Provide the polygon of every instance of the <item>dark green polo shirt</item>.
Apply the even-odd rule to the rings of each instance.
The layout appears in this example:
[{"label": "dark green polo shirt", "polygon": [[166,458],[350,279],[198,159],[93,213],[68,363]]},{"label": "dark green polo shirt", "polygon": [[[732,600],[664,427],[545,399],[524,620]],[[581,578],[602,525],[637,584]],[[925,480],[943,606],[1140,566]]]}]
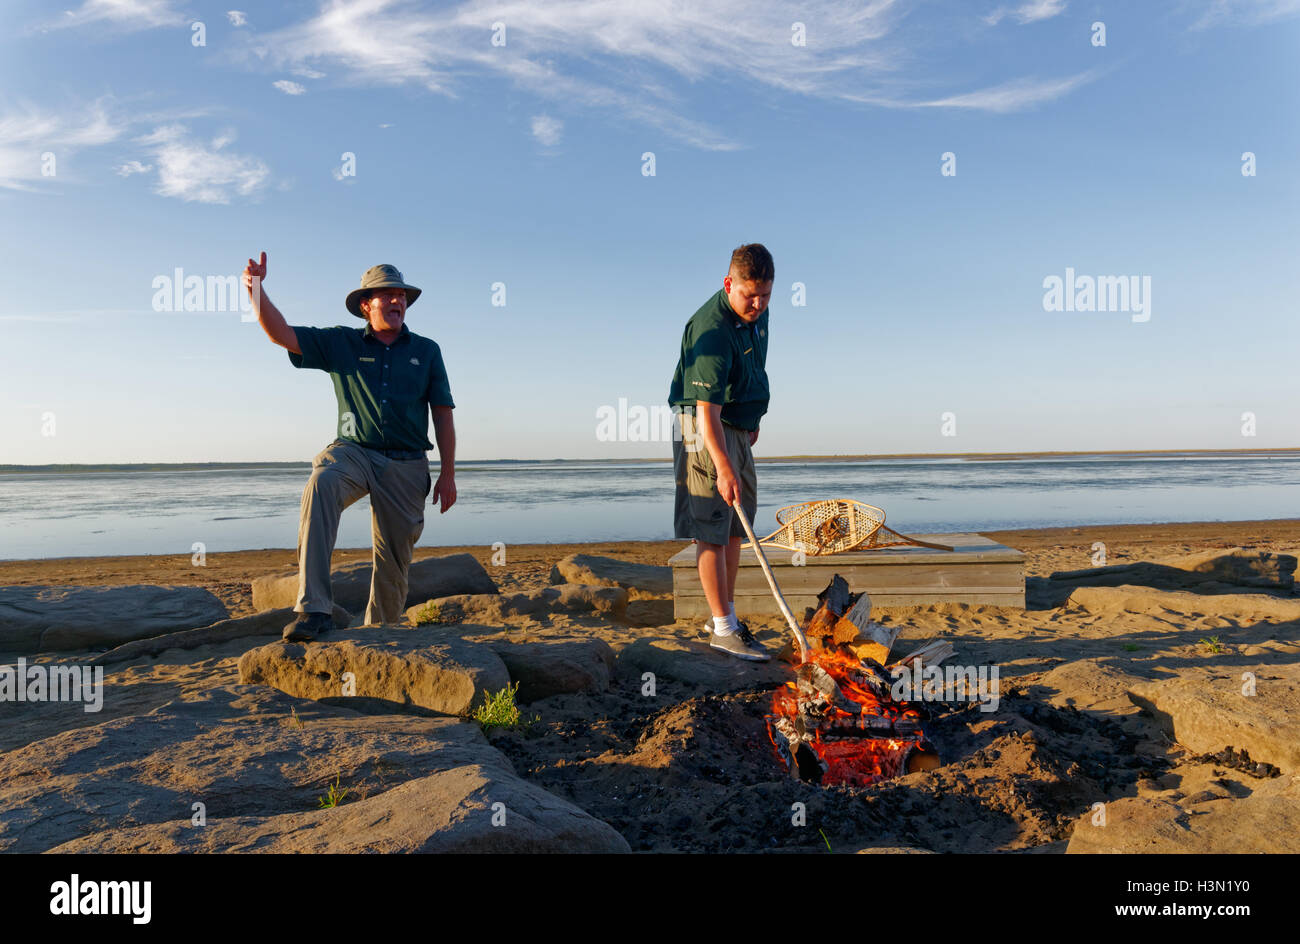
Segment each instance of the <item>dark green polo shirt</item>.
[{"label": "dark green polo shirt", "polygon": [[765,366],[768,343],[768,308],[764,310],[751,326],[734,313],[725,291],[720,290],[688,320],[683,336],[681,354],[671,384],[669,402],[675,407],[693,407],[697,399],[722,405],[721,419],[730,425],[751,431],[756,430],[768,407],[769,391]]},{"label": "dark green polo shirt", "polygon": [[[292,326],[302,353],[287,355],[294,367],[322,369],[330,373],[336,393],[339,413],[338,437],[370,448],[426,451],[433,448],[427,435],[431,406],[455,407],[438,343],[409,331],[405,324],[391,346],[376,338],[368,321],[364,328]],[[354,419],[350,425],[345,418],[349,412]]]}]

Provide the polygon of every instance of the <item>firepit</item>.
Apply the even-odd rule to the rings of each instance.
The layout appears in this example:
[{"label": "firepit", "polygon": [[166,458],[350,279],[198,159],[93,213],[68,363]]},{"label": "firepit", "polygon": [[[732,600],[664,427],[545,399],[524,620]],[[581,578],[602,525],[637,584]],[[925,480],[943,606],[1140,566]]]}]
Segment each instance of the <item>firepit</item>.
[{"label": "firepit", "polygon": [[850,592],[847,582],[837,574],[817,599],[819,605],[804,630],[809,644],[808,661],[796,666],[795,678],[774,693],[771,712],[766,718],[769,737],[779,757],[792,776],[804,781],[826,785],[866,786],[910,772],[938,767],[938,754],[925,737],[923,709],[892,697],[894,679],[890,670],[906,666],[919,657],[934,665],[953,653],[949,644],[933,642],[886,667],[897,630],[870,621],[870,597]]}]

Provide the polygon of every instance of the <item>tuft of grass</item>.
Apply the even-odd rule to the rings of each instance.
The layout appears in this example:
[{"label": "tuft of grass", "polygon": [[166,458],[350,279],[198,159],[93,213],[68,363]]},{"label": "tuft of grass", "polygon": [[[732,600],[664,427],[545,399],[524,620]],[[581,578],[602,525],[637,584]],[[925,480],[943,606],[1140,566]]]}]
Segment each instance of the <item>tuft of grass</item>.
[{"label": "tuft of grass", "polygon": [[304,727],[304,722],[299,717],[296,712],[296,706],[291,706],[291,712],[290,725],[300,729]]},{"label": "tuft of grass", "polygon": [[417,626],[436,624],[441,622],[439,608],[431,601],[430,601],[414,614],[413,623]]},{"label": "tuft of grass", "polygon": [[1204,637],[1198,641],[1198,645],[1205,646],[1208,652],[1217,654],[1227,651],[1217,635],[1210,637]]},{"label": "tuft of grass", "polygon": [[1126,643],[1123,647],[1125,651],[1133,652],[1138,651],[1142,648],[1138,644],[1130,643]]},{"label": "tuft of grass", "polygon": [[339,788],[340,777],[336,775],[335,781],[330,785],[326,794],[318,799],[319,808],[326,809],[337,807],[346,797],[349,792],[348,788]]},{"label": "tuft of grass", "polygon": [[819,827],[818,831],[822,838],[829,852],[833,852],[831,846],[827,837],[823,830]]},{"label": "tuft of grass", "polygon": [[541,716],[535,716],[530,719],[523,718],[516,702],[516,697],[519,683],[515,682],[513,686],[508,686],[493,694],[489,694],[483,704],[475,710],[472,716],[486,730],[494,727],[513,728],[539,720]]}]

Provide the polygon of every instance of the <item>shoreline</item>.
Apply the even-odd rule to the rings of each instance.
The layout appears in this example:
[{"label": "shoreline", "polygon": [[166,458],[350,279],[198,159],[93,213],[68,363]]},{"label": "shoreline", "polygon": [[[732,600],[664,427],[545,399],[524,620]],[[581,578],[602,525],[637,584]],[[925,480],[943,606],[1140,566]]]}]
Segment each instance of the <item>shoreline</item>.
[{"label": "shoreline", "polygon": [[[1300,455],[1300,447],[1271,447],[1265,448],[1213,449],[1204,448],[1139,450],[1029,451],[949,453],[904,453],[811,455],[797,454],[755,457],[755,462],[801,462],[810,463],[918,459],[964,459],[974,461],[1013,461],[1049,458],[1088,457],[1193,457],[1265,455],[1288,456]],[[31,465],[17,464],[0,465],[0,475],[47,474],[86,474],[129,471],[146,472],[225,471],[256,469],[293,469],[311,466],[311,459],[285,461],[205,462],[69,463]],[[619,457],[520,459],[459,459],[457,465],[538,465],[564,463],[671,463],[671,456]],[[429,461],[433,465],[439,464],[435,456],[431,454]]]},{"label": "shoreline", "polygon": [[[1167,534],[1171,529],[1188,529],[1195,531],[1212,528],[1235,531],[1247,528],[1265,528],[1272,526],[1300,531],[1300,518],[1275,518],[1277,519],[1204,520],[1180,522],[1150,522],[1094,524],[1038,528],[978,530],[974,532],[1007,544],[1002,538],[1026,540],[1036,544],[1076,535],[1138,535],[1158,529]],[[51,566],[59,563],[76,564],[96,561],[145,562],[190,557],[184,553],[173,554],[97,555],[37,558],[0,558],[0,583],[4,582],[8,570],[24,564]],[[620,539],[599,541],[533,542],[510,545],[516,549],[536,550],[561,547],[620,548],[674,548],[673,554],[689,541],[685,539],[649,540]],[[418,545],[413,560],[453,553],[483,553],[490,556],[492,545],[456,544],[452,545]],[[266,547],[208,553],[208,557],[227,557],[238,555],[296,554],[296,549],[288,547]],[[335,547],[335,554],[349,560],[356,555],[370,555],[370,547]]]},{"label": "shoreline", "polygon": [[[1226,522],[1168,522],[982,531],[978,533],[1026,553],[1025,576],[1047,577],[1053,572],[1091,567],[1094,542],[1106,544],[1108,564],[1172,557],[1213,548],[1245,547],[1280,553],[1300,554],[1300,517]],[[205,566],[192,565],[190,554],[128,555],[0,560],[0,586],[47,585],[52,586],[158,584],[206,587],[221,599],[235,616],[252,614],[251,581],[263,575],[296,571],[296,548],[284,547],[207,553]],[[572,553],[614,557],[636,563],[662,565],[689,543],[683,539],[652,541],[638,540],[507,544],[505,565],[494,564],[492,545],[417,546],[413,560],[462,553],[472,554],[488,571],[504,592],[519,592],[548,586],[551,565]],[[371,559],[371,547],[335,548],[333,566]]]}]

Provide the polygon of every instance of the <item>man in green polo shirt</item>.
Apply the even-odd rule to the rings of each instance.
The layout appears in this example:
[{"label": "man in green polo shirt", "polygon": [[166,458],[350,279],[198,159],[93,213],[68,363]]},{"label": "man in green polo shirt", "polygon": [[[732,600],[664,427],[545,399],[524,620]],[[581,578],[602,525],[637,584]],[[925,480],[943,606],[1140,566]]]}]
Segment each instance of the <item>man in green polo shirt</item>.
[{"label": "man in green polo shirt", "polygon": [[[344,304],[351,313],[367,322],[363,328],[290,326],[265,294],[266,254],[256,264],[251,258],[243,276],[261,325],[273,342],[285,348],[294,367],[322,369],[331,375],[338,404],[338,438],[313,459],[313,469],[302,496],[298,542],[299,570],[298,618],[284,629],[285,640],[308,641],[330,628],[332,607],[331,560],[342,510],[369,493],[372,511],[372,579],[365,624],[397,622],[405,611],[410,561],[424,524],[424,502],[430,491],[444,514],[457,500],[454,479],[455,437],[449,384],[438,343],[409,331],[404,319],[422,290],[405,283],[402,274],[391,265],[373,266],[362,278],[361,287],[348,294]],[[427,428],[431,411],[441,468],[436,484],[429,473]]]},{"label": "man in green polo shirt", "polygon": [[670,388],[669,402],[678,416],[679,427],[673,443],[676,490],[674,517],[675,536],[694,539],[701,584],[713,618],[709,627],[711,647],[742,659],[763,662],[771,657],[735,614],[734,597],[744,531],[732,508],[739,501],[752,522],[756,511],[756,478],[751,447],[758,440],[760,420],[768,409],[769,390],[765,364],[768,342],[768,303],[773,288],[774,264],[768,249],[756,242],[735,249],[722,288],[689,319],[682,338],[681,354]]}]

